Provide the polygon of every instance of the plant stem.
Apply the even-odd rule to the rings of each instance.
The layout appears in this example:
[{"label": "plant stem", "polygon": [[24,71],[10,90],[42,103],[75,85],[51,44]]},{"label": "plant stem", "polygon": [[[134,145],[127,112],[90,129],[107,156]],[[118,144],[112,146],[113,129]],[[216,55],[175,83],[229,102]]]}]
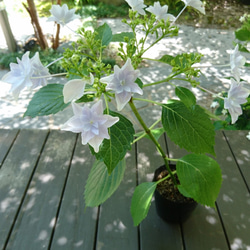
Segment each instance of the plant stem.
[{"label": "plant stem", "polygon": [[31,77],[31,79],[37,79],[48,78],[56,76],[63,76],[64,74],[64,76],[68,74],[66,73],[56,73],[58,74],[45,75],[43,76]]},{"label": "plant stem", "polygon": [[175,177],[170,168],[169,165],[168,161],[169,159],[166,155],[164,151],[160,145],[151,132],[151,131],[147,126],[142,118],[138,112],[138,111],[133,102],[133,97],[132,97],[129,102],[129,104],[131,108],[137,119],[146,133],[155,145],[159,151],[165,163],[165,165],[173,181],[175,186],[177,186],[177,182]]},{"label": "plant stem", "polygon": [[47,65],[46,64],[46,68],[47,68],[58,61],[63,59],[65,57],[61,57],[57,59]]}]

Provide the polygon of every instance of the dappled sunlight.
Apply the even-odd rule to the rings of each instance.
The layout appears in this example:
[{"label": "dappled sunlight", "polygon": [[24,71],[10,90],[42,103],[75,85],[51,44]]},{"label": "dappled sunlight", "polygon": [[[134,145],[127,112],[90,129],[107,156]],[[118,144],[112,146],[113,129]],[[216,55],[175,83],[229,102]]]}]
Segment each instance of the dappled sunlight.
[{"label": "dappled sunlight", "polygon": [[123,233],[126,229],[127,230],[126,226],[124,225],[122,221],[118,220],[114,220],[116,221],[113,221],[113,223],[109,224],[106,225],[104,230],[107,232],[111,232],[110,231]]},{"label": "dappled sunlight", "polygon": [[234,250],[246,249],[248,250],[250,249],[250,245],[243,244],[245,243],[241,240],[243,239],[237,238],[236,237],[231,245],[231,249]]},{"label": "dappled sunlight", "polygon": [[42,183],[46,183],[50,181],[52,181],[56,178],[55,177],[54,175],[50,173],[45,173],[47,174],[43,174],[38,177],[38,178]]}]

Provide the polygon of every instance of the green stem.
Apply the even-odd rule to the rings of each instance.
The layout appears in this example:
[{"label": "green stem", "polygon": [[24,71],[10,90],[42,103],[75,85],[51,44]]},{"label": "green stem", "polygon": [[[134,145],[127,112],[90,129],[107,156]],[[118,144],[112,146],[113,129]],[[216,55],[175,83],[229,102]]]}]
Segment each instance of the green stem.
[{"label": "green stem", "polygon": [[[132,144],[136,143],[138,141],[147,135],[145,131],[143,134],[135,139]],[[161,120],[162,119],[158,119],[155,123],[152,124],[149,128],[151,131]]]},{"label": "green stem", "polygon": [[[167,179],[171,177],[170,174],[161,179],[156,182],[157,184],[157,185]],[[172,172],[174,176],[175,173],[176,174],[176,170]]]},{"label": "green stem", "polygon": [[63,76],[68,74],[66,73],[56,73],[58,74],[45,75],[43,76],[31,77],[31,79],[37,79],[48,78],[56,76]]},{"label": "green stem", "polygon": [[182,72],[175,72],[177,73],[173,74],[162,80],[147,84],[145,84],[144,83],[143,88],[151,86],[160,84],[166,82],[168,82],[177,75],[178,75]]},{"label": "green stem", "polygon": [[161,106],[162,104],[162,103],[147,99],[139,98],[133,98],[133,100],[141,101],[150,103]]},{"label": "green stem", "polygon": [[166,155],[164,151],[158,142],[153,135],[151,131],[147,126],[142,118],[138,112],[136,107],[135,106],[133,102],[133,97],[132,97],[129,102],[129,104],[131,108],[137,119],[146,133],[150,138],[155,145],[159,151],[164,161],[166,167],[173,181],[175,186],[177,186],[177,182],[175,177],[172,172],[169,166],[168,160],[170,159],[166,156]]}]

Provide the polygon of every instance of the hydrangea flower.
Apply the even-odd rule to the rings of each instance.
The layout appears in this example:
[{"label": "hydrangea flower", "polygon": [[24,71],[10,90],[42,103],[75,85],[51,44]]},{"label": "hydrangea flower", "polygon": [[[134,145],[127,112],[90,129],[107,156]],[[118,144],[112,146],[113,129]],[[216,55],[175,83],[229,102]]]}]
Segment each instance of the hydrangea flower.
[{"label": "hydrangea flower", "polygon": [[175,17],[173,15],[169,14],[167,14],[168,10],[168,5],[161,6],[159,2],[155,2],[154,5],[155,6],[149,6],[146,10],[151,13],[155,15],[157,20],[159,20],[159,21],[163,19],[165,21],[167,21],[169,19],[170,21],[174,21],[175,19]]},{"label": "hydrangea flower", "polygon": [[3,76],[2,81],[12,84],[10,91],[16,99],[17,99],[20,93],[25,87],[33,89],[39,86],[43,86],[47,84],[47,79],[43,76],[47,76],[50,74],[49,73],[48,69],[44,67],[40,61],[38,52],[36,53],[34,57],[30,59],[29,56],[29,52],[26,52],[22,57],[22,59],[17,58],[17,63],[10,63],[10,72],[9,72]]},{"label": "hydrangea flower", "polygon": [[240,81],[240,72],[239,68],[243,66],[245,64],[246,60],[246,58],[240,54],[239,50],[238,49],[238,44],[237,44],[234,50],[230,55],[230,61],[231,71],[233,75],[238,82]]},{"label": "hydrangea flower", "polygon": [[33,70],[31,81],[32,81],[33,85],[32,87],[35,88],[39,86],[45,86],[47,83],[47,78],[43,76],[47,76],[50,75],[48,68],[44,67],[40,60],[39,54],[37,51],[32,59],[31,57],[31,62]]},{"label": "hydrangea flower", "polygon": [[241,104],[243,104],[247,102],[247,99],[246,99],[250,93],[250,91],[243,87],[241,83],[237,83],[234,79],[231,79],[231,85],[230,89],[228,93],[228,97],[224,99],[224,108],[228,110],[231,116],[232,120],[232,124],[233,124],[237,121],[238,117],[238,116],[242,114],[242,109],[240,105]]},{"label": "hydrangea flower", "polygon": [[52,15],[53,16],[49,17],[47,21],[53,21],[63,26],[67,24],[75,19],[80,18],[80,16],[75,14],[75,9],[73,9],[69,10],[67,5],[65,4],[61,5],[63,6],[57,5],[52,5],[50,12]]},{"label": "hydrangea flower", "polygon": [[115,93],[115,97],[118,111],[122,110],[125,105],[127,104],[130,99],[132,95],[132,93],[137,93],[141,95],[144,94],[142,90],[135,82],[139,74],[139,71],[134,69],[131,63],[131,59],[129,58],[123,66],[124,67],[120,68],[116,65],[114,67],[114,74],[111,75],[106,77],[101,78],[100,81],[104,83],[107,83],[106,90],[113,90]]},{"label": "hydrangea flower", "polygon": [[190,6],[196,9],[202,13],[203,14],[205,14],[205,8],[203,4],[200,0],[182,0],[185,4],[185,6]]},{"label": "hydrangea flower", "polygon": [[67,103],[73,101],[74,99],[78,99],[83,96],[86,84],[88,84],[92,85],[94,82],[94,77],[91,73],[90,75],[90,81],[80,79],[76,79],[68,81],[64,86],[63,90],[64,102],[65,103]]},{"label": "hydrangea flower", "polygon": [[133,11],[137,11],[139,14],[144,15],[146,14],[144,10],[145,7],[148,7],[144,4],[143,0],[125,0],[129,5],[132,9]]},{"label": "hydrangea flower", "polygon": [[104,138],[105,139],[110,139],[109,133],[107,129],[119,121],[119,118],[108,115],[103,114],[103,108],[102,101],[100,100],[90,108],[86,105],[82,107],[78,104],[72,102],[72,106],[74,114],[74,116],[67,121],[61,128],[63,130],[70,131],[74,133],[81,133],[82,143],[84,145],[88,144],[87,143],[93,147],[95,152],[99,152],[99,148]]}]

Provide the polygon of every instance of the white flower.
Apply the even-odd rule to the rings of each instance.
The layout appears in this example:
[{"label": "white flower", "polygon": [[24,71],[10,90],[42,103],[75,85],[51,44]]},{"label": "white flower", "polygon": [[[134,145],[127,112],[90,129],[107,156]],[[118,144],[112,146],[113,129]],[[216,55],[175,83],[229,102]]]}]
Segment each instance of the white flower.
[{"label": "white flower", "polygon": [[64,86],[63,90],[64,102],[65,103],[67,103],[73,101],[74,99],[78,99],[83,96],[86,84],[88,84],[92,85],[94,81],[94,78],[92,74],[90,74],[90,81],[80,79],[76,79],[68,81]]},{"label": "white flower", "polygon": [[244,104],[248,100],[246,99],[250,93],[249,90],[245,89],[242,85],[241,83],[237,83],[234,79],[231,78],[231,85],[230,89],[228,93],[228,97],[224,99],[224,108],[228,110],[231,116],[232,120],[232,124],[233,124],[237,121],[238,117],[238,116],[242,114],[242,110],[240,104]]},{"label": "white flower", "polygon": [[212,108],[215,108],[220,104],[216,101],[212,102],[213,103],[209,106]]},{"label": "white flower", "polygon": [[167,21],[169,18],[169,21],[174,21],[175,19],[175,17],[173,15],[169,14],[167,14],[168,10],[168,6],[167,5],[161,6],[159,2],[155,2],[154,5],[155,6],[149,6],[146,10],[151,13],[155,15],[157,20],[159,20],[159,21],[163,19],[165,21]]},{"label": "white flower", "polygon": [[246,137],[249,141],[250,139],[250,132],[248,132],[248,135]]},{"label": "white flower", "polygon": [[143,1],[144,0],[125,0],[129,5],[132,9],[133,11],[137,11],[139,14],[144,15],[146,14],[144,10],[144,9],[146,6]]},{"label": "white flower", "polygon": [[34,57],[30,59],[29,56],[29,52],[26,52],[22,57],[22,59],[17,58],[17,63],[10,63],[10,72],[3,76],[2,81],[12,84],[10,91],[13,95],[17,99],[20,93],[25,87],[33,89],[41,85],[43,86],[47,84],[47,80],[42,76],[48,76],[49,74],[48,69],[44,67],[40,61],[38,52],[36,53]]},{"label": "white flower", "polygon": [[117,106],[118,111],[122,110],[125,105],[127,104],[130,99],[132,95],[132,93],[137,93],[141,95],[144,94],[142,90],[135,82],[139,74],[139,71],[134,69],[131,63],[130,57],[122,68],[119,68],[116,64],[114,67],[114,74],[111,75],[100,79],[101,82],[106,83],[107,83],[106,89],[109,90],[113,90],[115,93],[115,95]]},{"label": "white flower", "polygon": [[49,17],[47,21],[53,21],[63,26],[75,19],[80,18],[80,16],[75,14],[75,9],[73,9],[69,10],[67,5],[65,4],[61,5],[63,6],[57,5],[52,5],[50,12],[52,15],[53,16]]},{"label": "white flower", "polygon": [[182,0],[185,4],[185,6],[190,6],[196,9],[202,13],[203,14],[205,14],[205,8],[203,4],[200,0]]},{"label": "white flower", "polygon": [[115,124],[115,123],[119,121],[119,118],[108,115],[103,114],[103,108],[102,101],[100,100],[90,108],[86,105],[82,107],[78,104],[72,102],[72,106],[74,114],[74,116],[67,121],[61,128],[63,130],[70,131],[76,133],[81,133],[82,143],[84,146],[88,143],[94,148],[95,152],[98,152],[103,139],[111,139],[108,132],[108,128]]},{"label": "white flower", "polygon": [[239,50],[238,49],[238,44],[237,44],[234,50],[230,55],[230,61],[231,71],[233,75],[238,82],[240,81],[240,73],[239,68],[243,66],[245,64],[246,60],[246,58],[240,54]]},{"label": "white flower", "polygon": [[245,15],[241,16],[239,20],[240,22],[244,22],[246,19],[246,14],[243,14]]},{"label": "white flower", "polygon": [[33,70],[31,81],[32,81],[33,85],[32,87],[35,88],[39,86],[45,86],[47,83],[47,78],[43,76],[47,76],[50,75],[48,68],[44,67],[40,60],[38,51],[36,53],[32,59],[31,57],[31,62]]},{"label": "white flower", "polygon": [[223,115],[225,115],[229,112],[225,109],[223,109],[222,112]]}]

